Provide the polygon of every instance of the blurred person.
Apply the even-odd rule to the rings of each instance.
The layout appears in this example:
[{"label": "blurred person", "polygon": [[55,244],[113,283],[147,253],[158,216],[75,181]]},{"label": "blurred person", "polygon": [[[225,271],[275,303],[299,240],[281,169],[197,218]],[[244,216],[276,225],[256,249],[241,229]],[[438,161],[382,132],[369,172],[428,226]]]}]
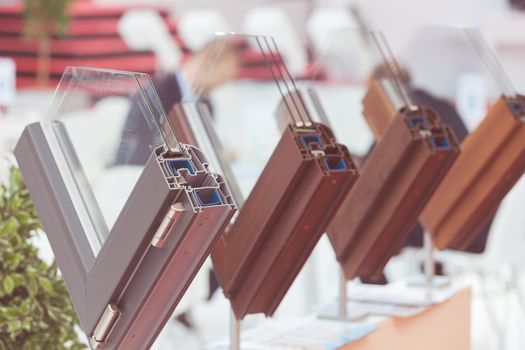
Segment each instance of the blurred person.
[{"label": "blurred person", "polygon": [[509,0],[511,7],[517,10],[525,10],[525,0]]},{"label": "blurred person", "polygon": [[412,78],[410,72],[404,67],[397,65],[397,72],[393,73],[391,69],[385,65],[380,65],[374,69],[369,80],[378,80],[387,78],[391,78],[394,73],[396,78],[402,84],[413,103],[417,105],[425,105],[430,107],[436,111],[440,116],[442,121],[452,127],[460,143],[465,139],[468,134],[468,131],[465,124],[453,105],[446,100],[439,98],[427,91],[414,85],[412,82]]}]

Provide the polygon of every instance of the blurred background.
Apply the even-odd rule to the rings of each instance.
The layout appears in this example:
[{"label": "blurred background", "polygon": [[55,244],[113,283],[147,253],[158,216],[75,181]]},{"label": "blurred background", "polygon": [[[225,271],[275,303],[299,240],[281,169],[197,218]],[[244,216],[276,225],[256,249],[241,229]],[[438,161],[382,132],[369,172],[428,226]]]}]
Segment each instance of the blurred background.
[{"label": "blurred background", "polygon": [[[12,150],[25,125],[48,118],[46,114],[63,71],[68,66],[86,66],[149,73],[157,82],[179,71],[201,53],[217,31],[272,35],[291,74],[299,82],[314,80],[320,66],[319,59],[334,40],[340,28],[356,28],[382,31],[399,61],[415,74],[417,63],[452,68],[457,62],[451,54],[455,43],[445,43],[432,56],[438,63],[430,62],[429,49],[420,29],[429,24],[463,24],[477,26],[497,56],[517,92],[525,93],[525,2],[521,0],[448,0],[434,1],[400,0],[308,1],[216,0],[65,0],[52,2],[33,0],[22,1],[0,0],[0,179],[6,179],[9,165],[13,162]],[[521,267],[525,261],[525,224],[519,220],[525,208],[525,180],[522,179],[504,201],[481,249],[470,252],[445,252],[439,257],[445,273],[474,287],[472,310],[472,349],[522,349],[524,344],[525,304],[523,300]],[[280,136],[272,115],[278,102],[274,84],[260,57],[250,52],[241,52],[235,73],[221,79],[208,96],[212,104],[215,125],[242,186],[250,187],[259,172],[253,162],[266,159]],[[228,302],[210,280],[210,265],[208,261],[156,342],[154,349],[197,349],[228,336],[229,314]],[[329,241],[324,236],[278,310],[276,318],[310,315],[337,295],[338,269]],[[368,85],[367,45],[354,42],[349,45],[356,56],[364,57],[357,70],[366,76],[353,79],[348,85],[324,95],[323,102],[329,114],[349,116],[336,125],[350,129],[347,134],[349,149],[357,156],[365,156],[374,139],[362,116],[360,101]],[[87,112],[73,117],[85,118],[90,113],[112,117],[110,121],[99,117],[95,122],[72,124],[72,130],[78,134],[78,153],[89,155],[107,151],[116,153],[128,110],[120,101],[102,101]],[[461,113],[468,131],[473,130],[497,95],[493,93],[494,82],[469,72],[461,67],[453,78],[453,86],[440,96],[457,105],[468,99],[466,117]],[[113,202],[122,203],[128,195],[114,190],[115,183],[127,175],[132,185],[138,175],[137,171],[117,172],[99,159],[93,159],[91,166],[95,169],[93,183],[105,215],[112,218],[119,213]],[[417,248],[408,248],[391,261],[385,271],[386,280],[395,281],[419,272],[421,266]],[[44,235],[33,241],[44,260],[52,262],[53,256]],[[264,318],[256,316],[243,321],[243,329],[254,327]],[[438,76],[429,76],[423,85],[441,84]],[[253,120],[263,121],[264,127],[253,128]],[[241,149],[238,144],[250,145]]]}]

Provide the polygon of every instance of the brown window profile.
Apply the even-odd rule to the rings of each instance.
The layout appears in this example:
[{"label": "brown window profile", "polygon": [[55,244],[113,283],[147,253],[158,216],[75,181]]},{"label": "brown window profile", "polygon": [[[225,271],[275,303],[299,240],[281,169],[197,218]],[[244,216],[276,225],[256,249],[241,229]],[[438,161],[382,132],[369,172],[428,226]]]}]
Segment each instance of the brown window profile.
[{"label": "brown window profile", "polygon": [[[325,125],[312,122],[302,99],[295,89],[294,82],[285,68],[273,39],[267,37],[226,35],[221,40],[249,40],[253,49],[258,47],[268,69],[280,91],[279,95],[286,124],[286,128],[248,196],[239,200],[239,211],[234,220],[212,249],[212,260],[219,282],[231,304],[236,317],[241,320],[248,314],[261,313],[272,316],[319,240],[344,197],[358,177],[356,166],[347,148],[337,143],[331,130]],[[188,140],[196,138],[197,134],[192,117],[202,118],[201,122],[206,125],[208,135],[218,152],[217,158],[221,157],[220,148],[216,143],[219,138],[206,111],[188,112],[180,105],[174,107],[169,117]]]},{"label": "brown window profile", "polygon": [[[371,31],[367,36],[370,43],[370,55],[380,57],[369,77],[368,88],[362,100],[363,114],[376,138],[376,142],[360,171],[360,176],[344,201],[328,228],[327,233],[346,278],[351,279],[357,277],[368,279],[373,278],[380,274],[389,260],[403,247],[428,201],[457,157],[459,149],[455,134],[449,126],[444,124],[436,111],[426,106],[413,103],[406,86],[407,74],[395,60],[383,34]],[[357,34],[343,30],[339,44],[343,45],[345,38]],[[339,59],[350,64],[353,58],[344,56]],[[354,80],[360,76],[350,72]],[[330,63],[330,52],[325,60]]]},{"label": "brown window profile", "polygon": [[[358,277],[372,277],[381,272],[389,259],[399,251],[415,225],[421,212],[429,199],[457,156],[459,149],[454,133],[448,126],[443,125],[434,111],[425,107],[418,107],[414,109],[404,108],[398,112],[370,154],[361,171],[361,176],[345,199],[343,204],[332,221],[327,232],[347,279]],[[369,105],[378,110],[389,111],[388,107],[380,110],[379,106],[385,99],[370,100],[370,97],[364,100],[365,115]]]},{"label": "brown window profile", "polygon": [[[525,172],[525,98],[517,94],[500,64],[477,29],[469,27],[450,27],[430,26],[422,28],[414,46],[416,51],[409,51],[412,56],[422,51],[417,60],[405,56],[406,68],[400,79],[409,81],[412,73],[415,79],[411,85],[413,95],[423,95],[425,101],[436,99],[438,105],[447,104],[452,111],[447,118],[452,125],[463,124],[454,120],[460,117],[469,118],[471,111],[460,111],[459,101],[448,102],[455,96],[438,84],[455,88],[458,79],[464,74],[473,74],[487,85],[487,90],[498,92],[482,121],[462,142],[460,154],[428,202],[420,217],[421,224],[432,235],[434,244],[439,249],[469,250],[482,232],[486,232],[504,197]],[[383,86],[376,81],[372,82],[365,101],[365,117],[373,130],[377,130],[376,137],[384,133],[394,116],[391,112],[393,103]],[[440,56],[432,57],[436,53],[450,48],[454,61],[446,62]],[[485,104],[489,94],[480,103]],[[374,106],[374,101],[382,101]]]},{"label": "brown window profile", "polygon": [[378,79],[374,79],[370,81],[367,92],[363,100],[363,115],[373,133],[376,140],[380,139],[390,124],[395,118],[398,112],[398,107],[397,109],[396,104],[392,99],[392,95],[387,92],[385,88],[385,84]]},{"label": "brown window profile", "polygon": [[242,207],[237,218],[227,232],[221,237],[212,250],[212,259],[219,279],[226,295],[229,298],[236,316],[240,319],[250,313],[264,313],[269,316],[273,314],[321,236],[347,192],[355,181],[357,171],[348,152],[345,147],[336,143],[329,129],[321,124],[312,124],[307,127],[300,127],[291,125],[287,128],[249,196]]},{"label": "brown window profile", "polygon": [[429,202],[421,217],[422,223],[431,233],[436,247],[440,249],[448,248],[462,250],[469,246],[476,237],[475,235],[493,217],[503,198],[525,172],[525,97],[518,95],[514,97],[502,97],[498,99],[480,125],[463,141],[461,154]]},{"label": "brown window profile", "polygon": [[[330,129],[318,122],[307,126],[298,127],[291,124],[287,126],[277,146],[249,196],[240,207],[239,215],[215,245],[212,251],[212,258],[215,270],[226,295],[229,299],[236,316],[240,319],[248,314],[261,313],[272,315],[322,235],[340,203],[358,176],[353,160],[346,147],[337,144]],[[180,139],[197,141],[196,133],[191,126],[190,117],[202,118],[209,138],[218,140],[203,104],[197,113],[187,113],[182,105],[175,105],[168,117],[183,132]],[[230,173],[225,162],[223,172]],[[300,98],[297,93],[293,98]],[[234,181],[229,181],[235,187]]]}]

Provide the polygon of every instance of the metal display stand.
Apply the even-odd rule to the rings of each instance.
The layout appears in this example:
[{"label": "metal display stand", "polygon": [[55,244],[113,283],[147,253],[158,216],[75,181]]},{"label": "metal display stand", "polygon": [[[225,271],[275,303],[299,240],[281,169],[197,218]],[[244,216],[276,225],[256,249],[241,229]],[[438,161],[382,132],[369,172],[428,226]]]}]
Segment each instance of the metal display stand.
[{"label": "metal display stand", "polygon": [[408,285],[412,287],[435,288],[442,288],[450,286],[450,281],[447,277],[443,276],[436,276],[435,269],[435,262],[436,264],[434,253],[435,248],[433,243],[432,238],[429,232],[425,231],[423,239],[423,247],[424,257],[423,268],[424,272],[422,276],[417,276],[409,281]]},{"label": "metal display stand", "polygon": [[240,350],[241,322],[242,321],[238,319],[232,309],[231,311],[230,318],[230,350]]},{"label": "metal display stand", "polygon": [[346,319],[348,316],[347,294],[347,283],[346,278],[341,268],[339,275],[339,290],[338,311],[338,315],[340,319]]},{"label": "metal display stand", "polygon": [[426,279],[427,285],[431,285],[434,279],[435,275],[435,265],[434,252],[434,248],[431,237],[429,233],[425,231],[423,237],[424,243],[423,249],[425,254],[424,265],[424,272]]},{"label": "metal display stand", "polygon": [[342,269],[340,269],[339,278],[339,292],[337,298],[337,306],[335,312],[321,313],[319,316],[320,319],[331,320],[346,322],[355,322],[361,319],[366,316],[365,314],[356,312],[352,312],[351,310],[348,310],[348,291],[347,282],[346,278]]}]

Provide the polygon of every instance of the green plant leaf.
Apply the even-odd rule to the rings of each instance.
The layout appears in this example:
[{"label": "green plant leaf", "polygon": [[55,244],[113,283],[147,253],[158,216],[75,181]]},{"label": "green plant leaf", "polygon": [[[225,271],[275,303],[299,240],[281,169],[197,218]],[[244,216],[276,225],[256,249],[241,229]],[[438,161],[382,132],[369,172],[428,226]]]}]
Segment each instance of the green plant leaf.
[{"label": "green plant leaf", "polygon": [[16,270],[20,263],[22,259],[23,258],[19,255],[13,255],[8,261],[10,269],[14,271],[15,270]]},{"label": "green plant leaf", "polygon": [[28,315],[31,310],[31,300],[29,299],[25,299],[22,303],[20,307],[20,312],[24,315]]},{"label": "green plant leaf", "polygon": [[16,214],[16,218],[18,222],[22,225],[27,226],[33,224],[34,220],[35,221],[33,217],[27,212],[19,212]]},{"label": "green plant leaf", "polygon": [[1,227],[0,234],[1,235],[6,235],[4,236],[10,235],[16,233],[16,231],[19,225],[17,220],[15,218],[11,217],[5,221]]},{"label": "green plant leaf", "polygon": [[13,273],[11,276],[15,284],[15,286],[21,286],[25,284],[25,280],[24,276],[20,273]]},{"label": "green plant leaf", "polygon": [[9,319],[16,318],[19,316],[19,313],[17,309],[13,307],[7,307],[9,308],[4,308],[3,312],[2,312],[5,317]]},{"label": "green plant leaf", "polygon": [[11,294],[13,291],[15,287],[15,283],[13,279],[9,276],[6,276],[3,281],[3,287],[7,294]]},{"label": "green plant leaf", "polygon": [[56,313],[55,309],[50,307],[47,311],[48,316],[54,321],[59,321],[59,317],[57,311]]},{"label": "green plant leaf", "polygon": [[[10,180],[8,184],[0,184],[0,349],[52,350],[71,349],[78,344],[77,349],[86,349],[85,345],[79,342],[75,329],[79,324],[60,273],[56,273],[56,263],[49,264],[40,258],[36,249],[29,240],[41,226],[31,199],[18,169],[13,167],[10,171]],[[43,6],[65,0],[53,0],[49,2],[42,0],[24,0],[24,3],[38,3]]]},{"label": "green plant leaf", "polygon": [[38,283],[35,278],[30,278],[28,284],[28,290],[30,294],[30,295],[34,296],[37,294],[39,287],[38,288]]},{"label": "green plant leaf", "polygon": [[88,348],[83,344],[77,343],[75,344],[74,344],[69,348],[72,350],[83,350]]},{"label": "green plant leaf", "polygon": [[8,331],[11,333],[16,333],[20,330],[21,330],[22,325],[21,321],[17,320],[12,320],[7,323],[8,325]]},{"label": "green plant leaf", "polygon": [[53,293],[53,285],[50,280],[44,277],[39,276],[38,279],[39,284],[45,291],[49,293]]},{"label": "green plant leaf", "polygon": [[27,331],[31,330],[31,323],[30,319],[25,319],[22,323],[22,329]]},{"label": "green plant leaf", "polygon": [[32,277],[36,276],[38,272],[36,268],[35,267],[30,265],[26,267],[26,274],[31,277]]}]

